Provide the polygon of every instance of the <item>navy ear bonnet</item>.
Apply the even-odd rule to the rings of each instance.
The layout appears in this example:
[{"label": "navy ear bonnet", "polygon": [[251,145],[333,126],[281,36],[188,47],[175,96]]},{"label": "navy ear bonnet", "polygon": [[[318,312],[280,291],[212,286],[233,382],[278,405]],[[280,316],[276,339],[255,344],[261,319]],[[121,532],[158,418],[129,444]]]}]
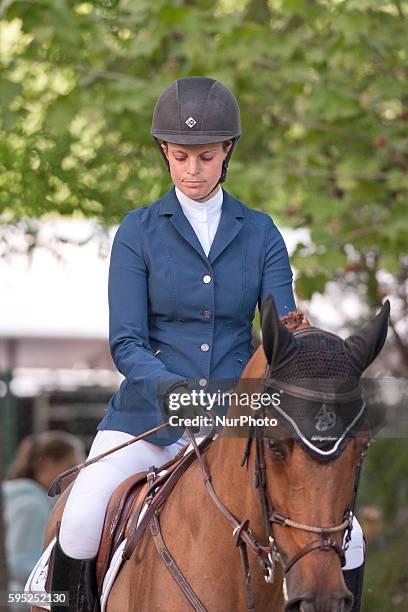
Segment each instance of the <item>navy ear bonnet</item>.
[{"label": "navy ear bonnet", "polygon": [[319,461],[330,461],[338,456],[347,442],[362,427],[364,416],[371,430],[382,422],[381,412],[368,417],[362,393],[362,374],[380,352],[386,339],[389,322],[390,304],[387,299],[378,314],[362,328],[344,340],[334,334],[315,327],[308,327],[291,331],[280,321],[273,297],[270,293],[261,304],[261,318],[263,346],[269,367],[264,383],[265,390],[279,392],[279,400],[273,407],[273,411],[287,430],[296,437],[305,450]]},{"label": "navy ear bonnet", "polygon": [[292,333],[297,338],[285,360],[275,370],[269,367],[265,387],[272,392],[278,392],[280,398],[279,405],[275,404],[272,411],[277,419],[314,459],[324,462],[330,461],[338,457],[348,441],[361,425],[365,412],[365,405],[360,384],[361,370],[352,360],[343,340],[334,334],[314,327],[309,327]]}]

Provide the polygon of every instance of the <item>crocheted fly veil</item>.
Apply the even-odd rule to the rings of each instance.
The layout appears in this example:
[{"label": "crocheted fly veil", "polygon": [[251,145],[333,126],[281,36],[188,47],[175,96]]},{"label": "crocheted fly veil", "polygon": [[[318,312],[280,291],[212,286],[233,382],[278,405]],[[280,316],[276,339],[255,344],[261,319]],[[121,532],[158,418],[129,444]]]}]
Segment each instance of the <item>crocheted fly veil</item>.
[{"label": "crocheted fly veil", "polygon": [[268,364],[264,389],[270,393],[279,393],[279,402],[275,403],[272,409],[273,414],[291,437],[295,437],[306,451],[321,462],[333,460],[339,455],[352,435],[358,431],[367,413],[360,380],[363,372],[372,362],[383,347],[387,334],[390,305],[387,299],[378,315],[360,330],[345,340],[334,334],[312,326],[291,332],[280,320],[272,296],[268,295],[261,307],[263,345]]}]

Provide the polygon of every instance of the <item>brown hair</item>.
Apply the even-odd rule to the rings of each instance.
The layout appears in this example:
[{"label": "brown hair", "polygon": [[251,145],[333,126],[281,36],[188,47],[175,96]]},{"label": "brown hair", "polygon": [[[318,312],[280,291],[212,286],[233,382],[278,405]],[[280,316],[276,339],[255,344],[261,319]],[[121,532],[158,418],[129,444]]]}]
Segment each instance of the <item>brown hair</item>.
[{"label": "brown hair", "polygon": [[[222,141],[222,143],[224,151],[227,149],[228,145],[233,144],[233,142],[230,138],[229,140]],[[167,148],[168,142],[164,140],[160,140],[160,144],[166,145]],[[210,144],[219,144],[217,143],[207,143]],[[180,145],[183,146],[185,145]]]},{"label": "brown hair", "polygon": [[53,430],[55,431],[46,431],[39,434],[31,434],[23,438],[16,452],[15,460],[8,467],[5,478],[10,480],[20,478],[30,478],[36,481],[36,474],[41,465],[41,461],[46,458],[50,458],[58,461],[69,456],[73,452],[77,451],[82,454],[86,452],[81,440],[75,436],[65,431]]}]

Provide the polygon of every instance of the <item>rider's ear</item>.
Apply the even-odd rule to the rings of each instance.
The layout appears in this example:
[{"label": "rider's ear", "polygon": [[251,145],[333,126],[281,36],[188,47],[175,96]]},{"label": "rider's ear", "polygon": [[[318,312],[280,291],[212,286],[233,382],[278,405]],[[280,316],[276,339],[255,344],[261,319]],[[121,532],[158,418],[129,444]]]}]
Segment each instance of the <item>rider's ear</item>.
[{"label": "rider's ear", "polygon": [[349,337],[344,341],[346,348],[351,358],[362,373],[373,361],[381,350],[385,342],[387,334],[389,322],[390,304],[389,300],[386,300],[383,305],[380,311],[375,318],[370,321],[359,331]]},{"label": "rider's ear", "polygon": [[262,302],[260,311],[261,317],[262,341],[264,350],[268,363],[272,369],[276,369],[285,361],[296,345],[296,340],[294,336],[280,320],[276,308],[272,294],[268,294],[266,298]]}]

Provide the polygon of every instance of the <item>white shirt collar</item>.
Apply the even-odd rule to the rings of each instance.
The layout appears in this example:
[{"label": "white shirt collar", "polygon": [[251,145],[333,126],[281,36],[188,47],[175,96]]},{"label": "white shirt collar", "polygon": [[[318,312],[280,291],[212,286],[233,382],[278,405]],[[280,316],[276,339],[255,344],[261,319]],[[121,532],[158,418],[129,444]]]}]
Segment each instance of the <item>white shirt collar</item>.
[{"label": "white shirt collar", "polygon": [[176,195],[184,212],[189,216],[202,220],[206,220],[221,212],[223,199],[223,191],[220,186],[218,190],[207,202],[200,202],[196,201],[183,194],[176,186],[175,188]]}]

